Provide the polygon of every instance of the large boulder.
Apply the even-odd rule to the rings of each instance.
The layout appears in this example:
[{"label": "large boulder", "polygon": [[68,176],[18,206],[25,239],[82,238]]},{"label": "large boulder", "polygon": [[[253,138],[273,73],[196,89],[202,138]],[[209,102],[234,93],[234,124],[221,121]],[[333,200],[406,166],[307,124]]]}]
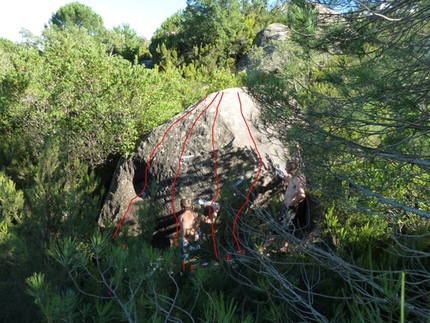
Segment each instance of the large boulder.
[{"label": "large boulder", "polygon": [[[215,160],[220,187],[227,183],[234,185],[241,183],[252,183],[256,178],[258,187],[270,187],[279,184],[276,174],[276,168],[285,164],[286,152],[279,141],[274,138],[268,130],[263,128],[258,120],[259,108],[252,98],[239,88],[232,88],[209,95],[169,121],[153,130],[139,145],[136,152],[120,161],[114,174],[112,182],[101,212],[99,222],[100,226],[113,225],[128,225],[130,232],[136,234],[140,232],[139,222],[137,216],[139,208],[150,200],[158,202],[160,207],[157,211],[158,225],[154,234],[155,240],[154,244],[159,246],[168,245],[170,239],[175,233],[175,220],[172,204],[175,212],[180,210],[180,198],[188,197],[195,201],[199,199],[212,200],[217,192],[217,183],[214,165]],[[265,194],[264,189],[258,194]]]},{"label": "large boulder", "polygon": [[270,48],[273,41],[284,41],[288,39],[289,29],[286,25],[279,23],[274,23],[269,25],[258,33],[255,38],[253,43],[255,46],[262,47]]},{"label": "large boulder", "polygon": [[[267,26],[258,33],[254,39],[252,47],[249,52],[240,59],[237,63],[237,72],[245,71],[249,74],[257,70],[269,73],[275,73],[284,66],[289,59],[287,52],[291,44],[288,43],[292,32],[288,26],[280,23],[274,23]],[[315,3],[313,5],[318,15],[318,24],[320,28],[323,28],[332,24],[333,24],[342,18],[341,14],[321,4]],[[286,10],[287,4],[280,7],[281,12]]]},{"label": "large boulder", "polygon": [[281,63],[278,58],[279,54],[277,51],[277,44],[285,42],[289,37],[289,29],[286,25],[278,23],[273,23],[268,26],[259,32],[254,40],[252,49],[243,57],[237,62],[237,71],[239,72],[246,71],[248,74],[258,67],[268,72],[272,72],[279,68]]}]

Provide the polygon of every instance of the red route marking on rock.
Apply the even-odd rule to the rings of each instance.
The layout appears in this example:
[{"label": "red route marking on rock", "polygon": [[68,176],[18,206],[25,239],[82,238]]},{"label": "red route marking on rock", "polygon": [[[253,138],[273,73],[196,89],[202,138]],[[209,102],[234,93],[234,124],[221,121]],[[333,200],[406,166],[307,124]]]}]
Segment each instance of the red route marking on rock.
[{"label": "red route marking on rock", "polygon": [[[121,225],[129,211],[134,200],[140,196],[146,191],[147,185],[147,173],[153,158],[157,149],[164,141],[168,133],[176,124],[187,116],[197,108],[207,97],[207,95],[196,104],[196,105],[180,118],[171,124],[165,132],[161,140],[154,148],[148,160],[144,174],[144,187],[141,192],[131,199],[125,212],[118,224],[115,232],[112,237],[114,240],[120,229]],[[253,189],[259,177],[262,166],[262,159],[245,117],[244,117],[239,93],[237,93],[241,115],[247,128],[249,134],[252,140],[257,153],[259,157],[259,166],[257,175],[248,191],[246,199],[236,214],[233,225],[233,236],[237,246],[239,253],[245,253],[241,249],[236,233],[236,226],[239,215],[248,202]],[[174,193],[177,177],[178,179],[181,167],[181,161],[186,145],[189,136],[201,116],[208,110],[219,94],[219,91],[210,103],[197,117],[189,130],[183,143],[181,153],[178,160],[178,168],[172,186],[172,199],[171,203],[172,207],[172,212],[175,218],[176,224],[176,234],[174,240],[177,247],[177,239],[179,232],[178,218],[174,206]],[[212,206],[218,197],[220,186],[217,170],[217,163],[214,134],[215,130],[215,125],[218,114],[220,104],[222,100],[224,93],[222,93],[221,97],[216,109],[216,112],[212,126],[212,147],[214,155],[214,171],[216,179],[217,187],[215,196],[211,202],[209,209],[209,218],[211,215]],[[216,246],[216,242],[214,234],[214,225],[212,222],[212,236],[215,255],[218,260],[218,255]]]},{"label": "red route marking on rock", "polygon": [[144,186],[141,192],[137,195],[131,199],[125,212],[123,216],[119,222],[118,223],[117,228],[112,237],[112,239],[114,239],[118,233],[120,229],[121,225],[129,211],[134,200],[140,196],[144,193],[147,187],[147,173],[150,166],[150,164],[154,156],[156,151],[158,148],[164,141],[167,134],[173,127],[175,125],[180,121],[183,119],[196,109],[207,97],[206,95],[205,97],[198,102],[197,101],[196,105],[181,117],[171,124],[164,133],[163,137],[162,138],[159,142],[154,148],[149,158],[145,169],[144,176]]},{"label": "red route marking on rock", "polygon": [[[172,189],[171,202],[172,212],[175,218],[176,224],[176,233],[174,239],[175,245],[178,246],[177,239],[177,238],[179,234],[179,223],[177,215],[175,211],[174,199],[175,195],[175,187],[177,179],[179,176],[180,171],[181,167],[181,160],[185,150],[186,144],[191,133],[197,122],[206,111],[207,111],[218,96],[220,92],[218,92],[213,99],[207,106],[205,109],[203,109],[194,121],[187,133],[184,141],[182,147],[180,155],[178,159],[178,168],[173,181],[172,185]],[[222,100],[223,93],[222,93],[220,101]]]},{"label": "red route marking on rock", "polygon": [[[216,110],[214,118],[212,125],[212,143],[214,166],[214,170],[216,182],[216,191],[215,195],[210,204],[209,209],[208,217],[211,218],[211,212],[213,205],[213,203],[217,200],[219,193],[220,188],[220,184],[217,169],[217,159],[215,145],[215,126],[218,115],[219,109],[224,93],[222,93],[222,95],[216,108]],[[218,253],[216,243],[214,228],[215,225],[212,221],[211,227],[211,231],[213,243],[213,247],[216,259],[218,259]]]},{"label": "red route marking on rock", "polygon": [[261,171],[262,165],[262,159],[259,151],[248,124],[245,117],[244,118],[242,107],[242,103],[240,98],[239,91],[237,94],[239,103],[240,105],[240,110],[242,118],[243,119],[248,131],[250,138],[251,138],[259,158],[259,166],[257,175],[250,187],[247,194],[245,202],[242,205],[236,214],[233,225],[233,229],[232,230],[234,239],[238,248],[238,252],[241,254],[244,254],[245,250],[241,251],[240,244],[237,238],[236,233],[236,228],[237,222],[239,215],[244,207],[246,206],[250,198],[250,194],[252,193],[253,188],[257,181],[259,177]]}]

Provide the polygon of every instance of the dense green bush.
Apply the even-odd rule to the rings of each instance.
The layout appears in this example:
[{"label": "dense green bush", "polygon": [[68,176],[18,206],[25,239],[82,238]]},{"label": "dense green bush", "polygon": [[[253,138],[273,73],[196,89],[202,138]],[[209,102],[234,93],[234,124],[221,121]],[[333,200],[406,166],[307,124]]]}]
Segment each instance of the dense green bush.
[{"label": "dense green bush", "polygon": [[154,70],[147,69],[140,65],[133,65],[120,57],[107,55],[104,45],[80,29],[70,28],[60,32],[46,29],[43,40],[33,45],[15,47],[16,51],[10,54],[10,62],[15,67],[3,76],[2,86],[4,93],[1,114],[6,126],[3,130],[5,136],[9,136],[19,134],[30,143],[29,150],[37,154],[47,137],[59,137],[64,150],[73,158],[78,158],[87,162],[93,166],[102,164],[110,154],[129,153],[134,147],[136,140],[145,133],[180,111],[187,105],[198,99],[196,92],[191,90],[183,80],[179,72],[173,70],[162,74]]},{"label": "dense green bush", "polygon": [[235,73],[237,61],[247,53],[250,48],[257,33],[269,24],[278,18],[275,12],[271,12],[267,1],[256,0],[252,1],[230,1],[201,0],[197,1],[189,1],[185,10],[177,13],[164,22],[151,40],[150,49],[154,63],[164,68],[167,63],[177,67],[184,67],[190,64],[206,68],[210,74],[219,68]]}]

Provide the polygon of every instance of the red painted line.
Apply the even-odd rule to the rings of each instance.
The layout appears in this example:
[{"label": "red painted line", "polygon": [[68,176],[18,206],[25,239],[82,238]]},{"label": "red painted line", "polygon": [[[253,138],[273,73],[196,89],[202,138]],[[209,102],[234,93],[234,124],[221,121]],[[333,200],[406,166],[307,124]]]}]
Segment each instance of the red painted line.
[{"label": "red painted line", "polygon": [[238,248],[238,253],[242,253],[241,249],[240,244],[237,238],[236,231],[237,222],[239,215],[242,211],[242,210],[247,204],[250,198],[250,195],[260,175],[260,174],[262,167],[262,159],[256,143],[253,137],[250,129],[245,117],[244,117],[242,108],[242,104],[239,93],[237,93],[238,98],[240,106],[240,110],[242,118],[247,128],[249,135],[251,138],[253,142],[254,146],[259,158],[259,166],[256,178],[255,178],[248,191],[245,202],[242,205],[236,214],[233,225],[233,236],[235,241]]},{"label": "red painted line", "polygon": [[175,195],[175,188],[177,179],[179,176],[180,171],[181,167],[181,160],[185,150],[187,140],[188,140],[190,134],[195,126],[197,122],[206,111],[208,110],[219,94],[219,92],[218,92],[213,99],[207,106],[206,108],[202,110],[198,116],[194,121],[192,125],[188,131],[186,135],[186,137],[183,143],[180,155],[178,159],[178,168],[173,181],[172,186],[171,202],[172,212],[175,218],[176,224],[176,233],[174,239],[175,245],[178,246],[177,239],[177,238],[179,234],[179,223],[177,215],[175,211],[174,199]]},{"label": "red painted line", "polygon": [[[217,200],[219,195],[220,185],[217,169],[217,160],[215,144],[215,126],[218,115],[219,109],[219,107],[223,98],[224,93],[222,93],[222,95],[218,103],[212,125],[212,147],[213,153],[214,167],[214,171],[216,182],[216,192],[214,197],[211,202],[209,209],[208,217],[211,218],[211,213],[213,205],[213,203]],[[218,259],[218,254],[215,236],[215,225],[213,222],[211,225],[212,240],[213,242],[213,247],[216,259]]]},{"label": "red painted line", "polygon": [[156,151],[158,148],[164,141],[167,135],[167,134],[173,127],[175,125],[195,110],[207,97],[206,95],[205,97],[198,102],[194,107],[187,112],[180,118],[171,124],[165,132],[162,138],[159,142],[154,148],[149,158],[145,169],[144,176],[144,186],[141,192],[137,195],[131,199],[125,212],[123,216],[119,222],[118,223],[117,228],[112,237],[112,239],[114,239],[118,233],[120,229],[121,225],[129,211],[134,200],[140,196],[144,193],[147,187],[147,173],[150,166],[150,164],[154,156]]},{"label": "red painted line", "polygon": [[[120,229],[121,225],[129,211],[134,200],[140,196],[146,191],[147,185],[147,173],[156,151],[164,141],[169,131],[179,122],[195,110],[207,97],[206,95],[191,109],[180,118],[171,124],[165,132],[162,138],[154,148],[148,160],[144,174],[144,186],[141,192],[131,199],[125,212],[118,224],[115,232],[112,237],[114,240]],[[236,213],[233,225],[233,236],[240,254],[241,251],[240,244],[237,238],[236,231],[237,221],[240,214],[249,201],[253,189],[260,175],[262,164],[262,160],[261,156],[246,119],[243,114],[242,105],[239,93],[237,93],[240,106],[241,115],[247,128],[249,134],[252,140],[257,153],[259,157],[259,166],[257,175],[248,191],[246,199],[237,213]],[[172,184],[172,199],[171,204],[172,208],[172,212],[175,218],[176,224],[176,233],[174,240],[177,247],[177,239],[179,232],[179,223],[174,204],[174,195],[176,183],[181,169],[181,160],[189,137],[197,122],[213,103],[220,93],[218,92],[210,103],[198,116],[194,121],[187,134],[182,146],[181,153],[178,159],[178,168]],[[216,109],[216,113],[212,125],[212,145],[214,160],[214,170],[217,186],[215,196],[211,202],[209,210],[209,217],[211,217],[212,204],[217,200],[219,194],[220,186],[217,170],[217,159],[215,145],[215,126],[219,110],[219,106],[222,100],[224,92],[221,97]],[[216,241],[214,233],[214,225],[212,222],[212,238],[216,257],[218,260],[218,254],[216,246]]]}]

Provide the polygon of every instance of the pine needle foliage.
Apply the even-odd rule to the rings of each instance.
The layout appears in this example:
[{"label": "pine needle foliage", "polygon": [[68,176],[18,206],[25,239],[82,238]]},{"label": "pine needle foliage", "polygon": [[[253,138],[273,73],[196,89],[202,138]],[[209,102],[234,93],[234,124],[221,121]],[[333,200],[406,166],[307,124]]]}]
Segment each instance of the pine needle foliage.
[{"label": "pine needle foliage", "polygon": [[[427,260],[429,249],[424,245],[430,234],[428,230],[429,210],[428,169],[429,122],[428,51],[423,44],[428,42],[428,4],[424,1],[378,3],[373,1],[355,2],[349,9],[347,1],[324,2],[342,10],[343,15],[334,14],[319,22],[317,28],[310,28],[317,5],[295,0],[289,8],[286,19],[292,28],[291,46],[284,54],[283,63],[275,75],[260,68],[248,77],[246,82],[250,92],[265,106],[262,110],[264,122],[277,132],[294,157],[302,161],[302,168],[308,179],[309,188],[325,211],[320,223],[321,237],[332,254],[344,261],[349,271],[356,271],[357,277],[343,275],[338,269],[339,279],[344,283],[344,299],[360,297],[352,307],[339,307],[330,315],[336,315],[335,321],[398,321],[400,312],[399,298],[393,298],[393,291],[400,292],[397,284],[402,270],[406,270],[406,288],[409,292],[409,304],[404,305],[407,320],[417,322],[428,319],[430,315],[427,308],[429,287],[425,284],[416,289],[411,282],[421,280],[412,273],[416,264],[420,269],[419,276],[428,277]],[[371,311],[361,311],[360,303],[367,303],[366,299],[374,305]],[[314,259],[312,246],[303,253]],[[361,278],[371,282],[367,287],[360,282]],[[329,272],[335,269],[324,265]],[[341,297],[337,292],[331,296]]]}]

